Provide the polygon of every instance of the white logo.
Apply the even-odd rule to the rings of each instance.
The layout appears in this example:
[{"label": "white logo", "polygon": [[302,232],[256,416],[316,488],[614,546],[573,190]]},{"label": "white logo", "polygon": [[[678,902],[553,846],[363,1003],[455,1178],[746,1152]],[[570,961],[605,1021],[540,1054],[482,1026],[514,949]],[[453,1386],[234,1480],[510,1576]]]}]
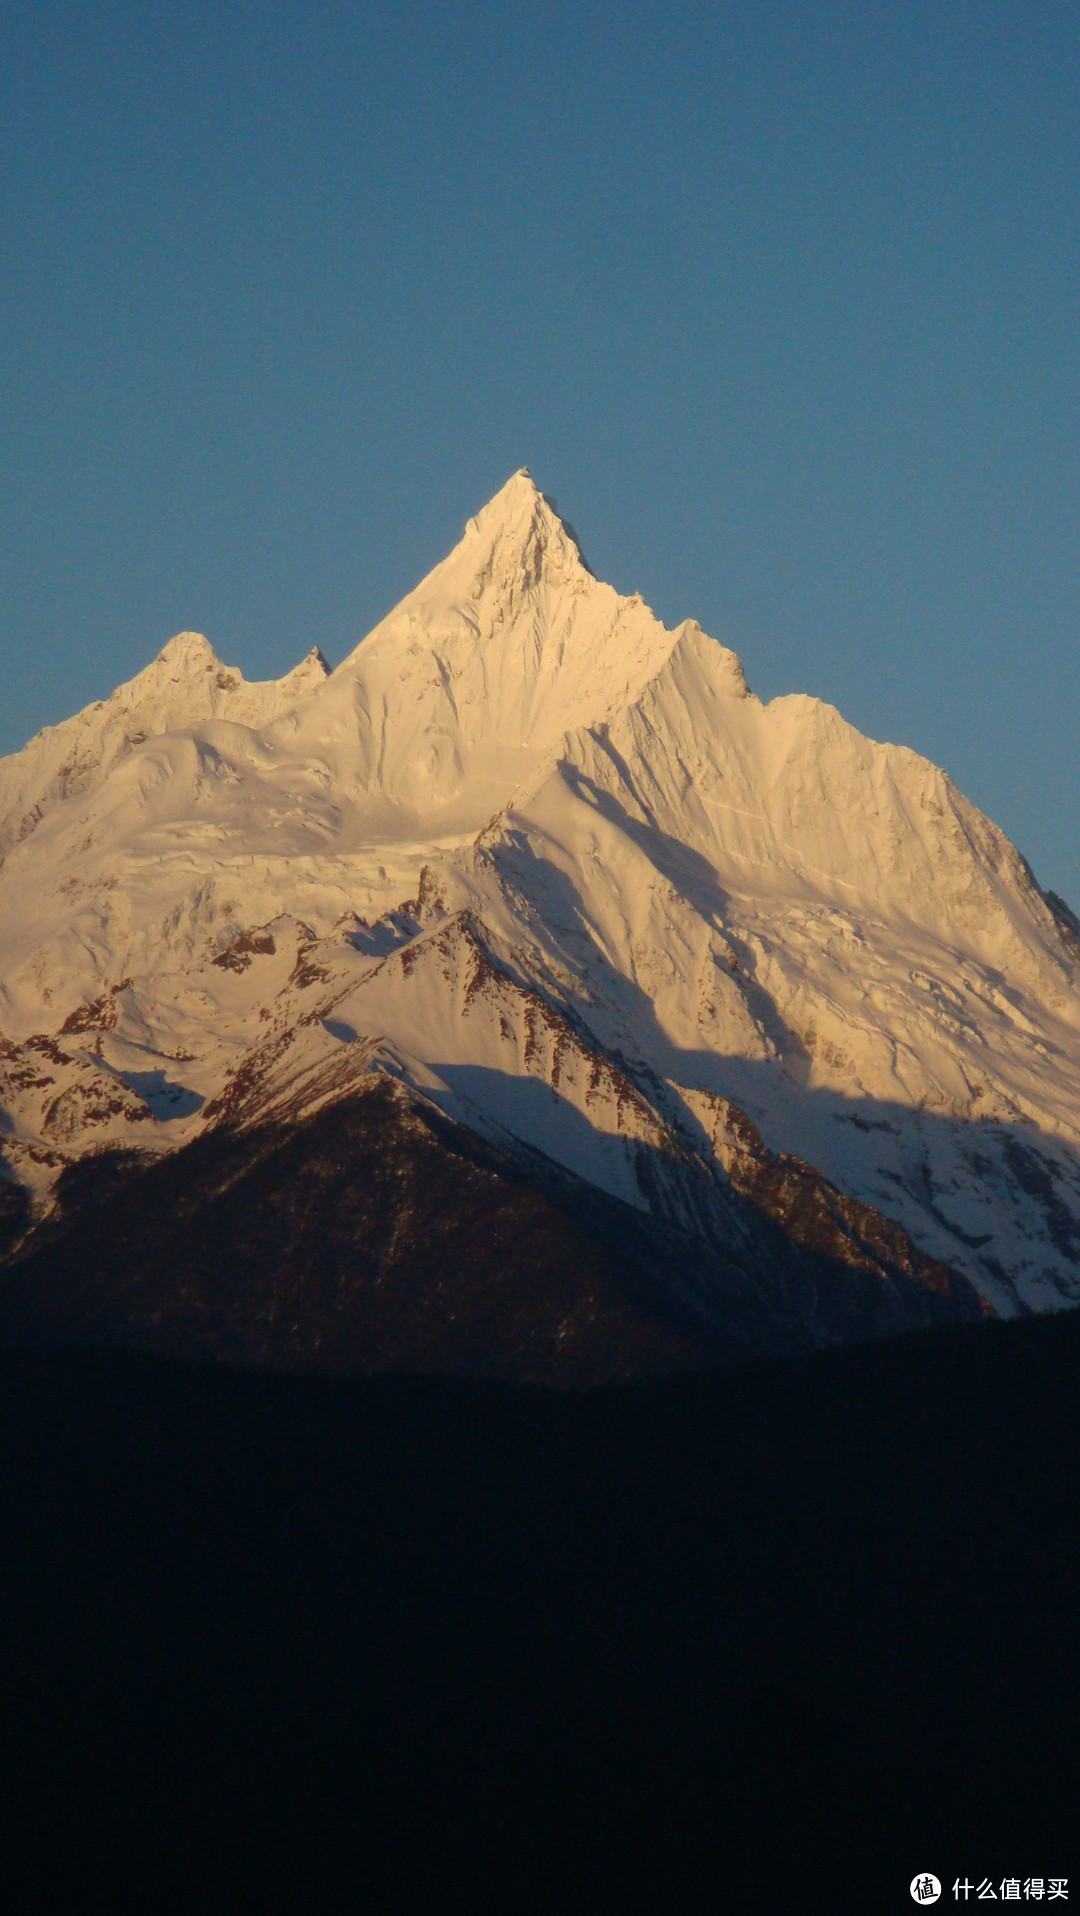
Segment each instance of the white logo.
[{"label": "white logo", "polygon": [[910,1895],[917,1904],[928,1905],[936,1902],[941,1894],[941,1884],[937,1876],[924,1872],[913,1879],[910,1886]]}]

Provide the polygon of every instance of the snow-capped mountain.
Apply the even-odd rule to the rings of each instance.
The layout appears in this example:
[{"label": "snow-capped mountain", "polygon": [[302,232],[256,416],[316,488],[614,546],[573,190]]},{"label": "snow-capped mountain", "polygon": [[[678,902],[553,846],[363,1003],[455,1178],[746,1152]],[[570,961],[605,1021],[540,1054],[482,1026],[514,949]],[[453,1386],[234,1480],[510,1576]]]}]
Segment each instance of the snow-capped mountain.
[{"label": "snow-capped mountain", "polygon": [[0,854],[29,836],[54,803],[94,791],[127,753],[149,738],[195,726],[205,719],[221,717],[252,727],[274,720],[328,676],[328,666],[316,648],[282,680],[249,684],[236,669],[225,666],[201,634],[181,633],[171,639],[154,662],[110,695],[68,720],[39,732],[19,754],[0,762]]},{"label": "snow-capped mountain", "polygon": [[[132,683],[0,762],[0,1098],[14,1254],[38,1241],[63,1167],[106,1146],[170,1153],[198,1138],[300,1124],[389,1080],[412,1112],[439,1114],[533,1177],[572,1180],[702,1250],[682,1257],[684,1304],[707,1322],[725,1323],[724,1288],[751,1283],[770,1321],[818,1344],[948,1315],[1052,1309],[1080,1300],[1080,926],[999,831],[933,766],[907,749],[866,740],[832,708],[805,696],[758,701],[736,657],[689,621],[674,630],[594,578],[554,509],[522,471],[469,523],[460,544],[332,673],[315,652],[281,682],[247,686],[197,635],[182,634]],[[822,1257],[860,1288],[858,1307],[822,1282]]]}]

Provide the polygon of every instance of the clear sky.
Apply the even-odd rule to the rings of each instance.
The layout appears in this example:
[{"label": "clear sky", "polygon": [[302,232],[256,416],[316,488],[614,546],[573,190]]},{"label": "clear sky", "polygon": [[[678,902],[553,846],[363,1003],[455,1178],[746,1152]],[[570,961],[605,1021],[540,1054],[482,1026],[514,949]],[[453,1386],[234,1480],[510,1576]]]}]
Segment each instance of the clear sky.
[{"label": "clear sky", "polygon": [[177,628],[196,627],[250,677],[277,675],[316,642],[335,663],[455,540],[466,517],[523,463],[576,526],[592,568],[625,592],[638,589],[669,624],[689,614],[740,652],[754,690],[822,695],[868,733],[925,751],[1009,831],[1046,883],[1080,903],[1078,719],[1080,12],[1073,0],[677,0],[677,4],[483,4],[161,0],[7,0],[0,32],[0,407],[5,492],[0,534],[0,752],[131,676]]}]

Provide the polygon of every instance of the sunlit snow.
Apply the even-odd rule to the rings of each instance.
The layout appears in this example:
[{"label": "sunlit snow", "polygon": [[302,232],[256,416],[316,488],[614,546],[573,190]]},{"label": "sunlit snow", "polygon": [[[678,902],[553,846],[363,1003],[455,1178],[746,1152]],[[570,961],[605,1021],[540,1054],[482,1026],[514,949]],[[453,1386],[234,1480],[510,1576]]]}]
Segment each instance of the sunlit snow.
[{"label": "sunlit snow", "polygon": [[0,1100],[7,1171],[44,1192],[70,1155],[116,1139],[168,1150],[230,1112],[307,1109],[369,1070],[392,1071],[473,1127],[542,1152],[632,1203],[645,1204],[625,1141],[648,1138],[727,1162],[729,1103],[749,1113],[771,1147],[798,1153],[967,1275],[997,1310],[1053,1307],[1080,1297],[1080,944],[1008,840],[927,760],[860,736],[833,708],[801,695],[760,703],[733,654],[688,622],[674,631],[593,577],[553,509],[522,471],[469,524],[460,545],[331,674],[315,652],[282,681],[249,686],[196,634],[180,634],[137,679],[0,762]]}]

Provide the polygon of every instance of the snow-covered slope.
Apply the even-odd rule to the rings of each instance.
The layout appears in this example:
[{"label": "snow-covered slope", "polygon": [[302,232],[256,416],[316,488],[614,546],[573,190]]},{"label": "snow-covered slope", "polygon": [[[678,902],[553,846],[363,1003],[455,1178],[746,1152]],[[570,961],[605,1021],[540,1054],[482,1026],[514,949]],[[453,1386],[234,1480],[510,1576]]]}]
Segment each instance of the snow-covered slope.
[{"label": "snow-covered slope", "polygon": [[168,1150],[213,1124],[283,1121],[346,1093],[359,1074],[388,1071],[473,1130],[553,1162],[680,1228],[737,1241],[754,1204],[794,1232],[825,1213],[849,1263],[881,1228],[891,1265],[946,1264],[996,1311],[1055,1308],[1080,1296],[1080,949],[1069,913],[1041,892],[1020,855],[938,770],[906,749],[869,742],[817,700],[754,698],[734,655],[688,622],[675,631],[591,576],[568,528],[521,472],[469,524],[461,543],[329,677],[316,654],[276,686],[246,686],[189,634],[103,705],[43,734],[0,769],[0,1004],[8,1171],[43,1194],[70,1155],[112,1141]]},{"label": "snow-covered slope", "polygon": [[62,801],[93,792],[126,754],[145,740],[192,727],[209,718],[224,717],[247,726],[260,726],[278,717],[327,677],[328,668],[317,648],[280,681],[248,683],[236,669],[225,666],[203,635],[187,632],[175,635],[150,665],[111,694],[71,718],[36,735],[21,752],[0,761],[0,855],[31,834],[46,812]]}]

